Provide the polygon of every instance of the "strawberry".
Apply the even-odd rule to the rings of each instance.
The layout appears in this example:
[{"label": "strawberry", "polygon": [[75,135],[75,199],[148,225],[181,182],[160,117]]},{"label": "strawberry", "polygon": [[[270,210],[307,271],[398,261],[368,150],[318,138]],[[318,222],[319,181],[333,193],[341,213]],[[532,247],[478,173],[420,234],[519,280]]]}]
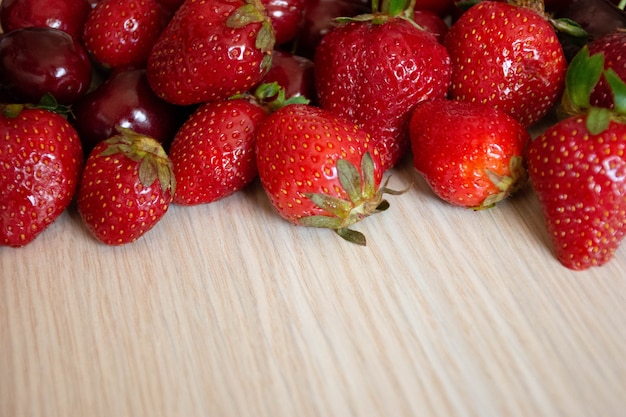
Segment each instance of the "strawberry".
[{"label": "strawberry", "polygon": [[257,126],[256,141],[257,164],[260,181],[272,205],[281,216],[293,224],[334,229],[343,238],[354,243],[365,245],[366,241],[362,233],[349,229],[352,225],[370,215],[386,209],[388,204],[383,198],[383,193],[397,193],[384,187],[379,187],[383,173],[379,153],[368,133],[354,124],[328,111],[306,104],[292,104],[283,107],[268,116]]},{"label": "strawberry", "polygon": [[565,72],[567,65],[563,50],[555,31],[547,19],[536,11],[504,2],[482,1],[468,10],[452,25],[443,42],[450,54],[453,66],[452,83],[450,91],[451,98],[461,100],[490,104],[512,115],[528,126],[543,118],[557,103],[563,90]]},{"label": "strawberry", "polygon": [[524,183],[526,176],[522,161],[524,149],[530,138],[528,132],[516,119],[500,110],[485,104],[442,99],[426,101],[416,107],[410,122],[410,135],[415,168],[422,174],[436,195],[451,204],[476,209],[489,208],[512,193]]},{"label": "strawberry", "polygon": [[271,65],[271,54],[275,41],[272,26],[260,0],[187,0],[180,6],[155,44],[150,54],[147,67],[148,81],[159,97],[174,104],[188,105],[224,99],[238,93],[243,93],[258,83]]},{"label": "strawberry", "polygon": [[[380,152],[383,170],[395,165],[409,150],[408,123],[412,109],[420,102],[429,99],[445,97],[450,84],[451,66],[448,53],[433,34],[419,28],[404,15],[410,10],[400,7],[392,12],[357,16],[331,31],[320,42],[315,55],[315,77],[320,106],[357,124],[370,133]],[[389,3],[383,1],[382,10]]]},{"label": "strawberry", "polygon": [[[550,127],[530,144],[527,155],[529,177],[539,201],[558,260],[565,266],[574,270],[582,270],[605,264],[611,259],[626,234],[626,84],[611,69],[604,71],[603,54],[590,55],[586,46],[573,59],[568,70],[566,87],[567,109],[574,114]],[[616,104],[613,110],[595,107],[590,104],[590,95],[603,73],[612,88]]]},{"label": "strawberry", "polygon": [[175,181],[170,160],[160,144],[153,138],[135,133],[127,129],[119,128],[120,133],[97,144],[87,158],[77,196],[78,210],[84,222],[92,234],[100,241],[109,245],[121,245],[133,242],[154,227],[167,211],[175,191]]},{"label": "strawberry", "polygon": [[0,245],[18,247],[28,244],[56,220],[61,213],[68,207],[75,194],[83,161],[83,153],[78,135],[64,117],[48,109],[17,105],[0,105]]},{"label": "strawberry", "polygon": [[255,139],[256,125],[270,113],[285,105],[296,102],[306,102],[305,98],[299,97],[285,100],[285,91],[276,82],[260,85],[253,93],[236,96],[230,99],[205,103],[198,108],[194,112],[178,131],[170,148],[170,156],[177,181],[177,191],[174,198],[175,203],[183,205],[193,205],[212,202],[228,196],[248,185],[257,175],[255,151]]},{"label": "strawberry", "polygon": [[156,0],[100,0],[88,15],[83,28],[83,44],[94,60],[106,68],[118,68],[128,66],[144,66],[152,47],[165,25],[165,15]]},{"label": "strawberry", "polygon": [[[626,31],[615,31],[593,41],[588,46],[590,54],[603,53],[605,69],[612,68],[621,79],[626,79]],[[601,77],[594,89],[591,96],[591,104],[595,106],[612,108],[614,107],[613,98],[610,87],[605,77]]]}]

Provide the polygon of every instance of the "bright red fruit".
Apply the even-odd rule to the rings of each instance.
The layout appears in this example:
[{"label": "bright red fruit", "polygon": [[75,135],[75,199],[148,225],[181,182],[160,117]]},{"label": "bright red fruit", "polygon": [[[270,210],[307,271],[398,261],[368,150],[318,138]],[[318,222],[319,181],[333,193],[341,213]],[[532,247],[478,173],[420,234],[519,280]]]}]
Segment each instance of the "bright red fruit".
[{"label": "bright red fruit", "polygon": [[314,61],[316,86],[320,106],[357,124],[370,133],[380,152],[383,170],[395,165],[409,150],[408,123],[413,108],[421,101],[445,97],[450,85],[451,65],[447,51],[437,40],[433,34],[418,28],[405,19],[398,16],[377,15],[374,20],[351,21],[334,29],[323,38],[317,49]]},{"label": "bright red fruit", "polygon": [[0,23],[4,32],[8,32],[18,28],[33,27],[47,27],[64,31],[77,39],[81,38],[83,26],[90,8],[90,6],[87,0],[4,0],[0,2]]},{"label": "bright red fruit", "polygon": [[[614,255],[626,233],[626,84],[611,70],[603,70],[603,55],[589,56],[587,48],[583,48],[572,60],[568,69],[566,93],[570,103],[569,109],[579,112],[550,127],[529,145],[527,159],[529,176],[541,206],[549,234],[559,261],[569,269],[582,270],[607,263]],[[616,97],[614,109],[599,108],[591,105],[589,99],[595,84],[602,74],[609,82]]]},{"label": "bright red fruit", "polygon": [[188,110],[164,101],[155,95],[148,83],[145,69],[122,68],[112,71],[106,80],[94,90],[88,93],[72,105],[72,115],[71,122],[78,132],[86,155],[90,152],[97,143],[110,137],[116,133],[116,127],[120,126],[153,138],[158,141],[167,149],[178,129],[188,114]]},{"label": "bright red fruit", "polygon": [[444,43],[448,50],[453,63],[451,98],[461,100],[490,104],[514,116],[526,126],[533,124],[544,117],[558,101],[563,90],[565,73],[567,65],[561,44],[552,26],[543,16],[528,8],[516,6],[505,2],[483,1],[467,10],[451,27],[446,36]]},{"label": "bright red fruit", "polygon": [[304,15],[304,9],[306,0],[261,0],[266,9],[268,15],[274,28],[276,44],[281,45],[291,41],[295,38],[302,24]]},{"label": "bright red fruit", "polygon": [[152,47],[165,25],[165,16],[156,0],[100,0],[90,12],[85,23],[82,37],[85,47],[95,61],[105,68],[117,68],[127,66],[144,66]]},{"label": "bright red fruit", "polygon": [[100,241],[109,245],[123,245],[137,240],[156,225],[166,213],[175,192],[175,180],[172,170],[171,162],[160,144],[152,138],[136,134],[131,131],[122,130],[119,134],[98,144],[88,157],[82,175],[77,197],[78,210],[89,231]]},{"label": "bright red fruit", "polygon": [[44,95],[51,94],[60,104],[70,104],[87,92],[91,82],[91,63],[86,52],[80,43],[65,32],[57,29],[32,27],[17,29],[5,34],[0,37],[0,88],[14,101],[26,103],[38,103]]},{"label": "bright red fruit", "polygon": [[244,98],[238,98],[206,103],[199,107],[181,127],[175,137],[169,152],[177,182],[177,191],[174,198],[175,204],[190,205],[209,203],[230,195],[248,185],[257,175],[254,136],[258,122],[268,114],[262,107]]},{"label": "bright red fruit", "polygon": [[388,204],[383,198],[383,193],[391,191],[383,187],[379,187],[383,173],[378,151],[367,132],[350,122],[328,111],[305,104],[292,104],[281,108],[262,120],[257,127],[256,146],[258,172],[261,183],[273,206],[282,217],[297,225],[330,228],[349,241],[360,244],[366,244],[363,234],[350,229],[352,225],[366,217],[387,208]]},{"label": "bright red fruit", "polygon": [[312,103],[316,102],[317,98],[317,94],[315,89],[314,68],[314,62],[307,58],[287,52],[276,49],[273,53],[272,64],[262,81],[264,83],[270,83],[275,82],[285,90],[285,97],[301,96],[305,97]]},{"label": "bright red fruit", "polygon": [[[612,68],[621,79],[626,80],[626,31],[616,31],[595,40],[588,45],[590,55],[601,53],[604,55],[604,69]],[[591,104],[597,106],[610,108],[614,108],[614,99],[612,91],[608,83],[602,76],[591,95]]]},{"label": "bright red fruit", "polygon": [[491,207],[515,191],[524,181],[526,177],[523,165],[523,154],[530,137],[525,128],[513,117],[488,105],[443,99],[426,101],[418,106],[412,116],[410,124],[410,134],[415,168],[422,174],[436,195],[451,204],[476,209]]},{"label": "bright red fruit", "polygon": [[28,108],[18,105],[0,105],[0,245],[19,247],[29,243],[58,218],[61,213],[67,208],[75,194],[83,161],[83,155],[79,138],[76,132],[63,117],[49,110]]},{"label": "bright red fruit", "polygon": [[151,51],[147,67],[149,83],[158,96],[169,102],[182,105],[194,104],[223,99],[248,90],[260,81],[271,64],[271,55],[275,42],[272,26],[260,0],[191,0],[183,3],[176,12],[164,30]]}]

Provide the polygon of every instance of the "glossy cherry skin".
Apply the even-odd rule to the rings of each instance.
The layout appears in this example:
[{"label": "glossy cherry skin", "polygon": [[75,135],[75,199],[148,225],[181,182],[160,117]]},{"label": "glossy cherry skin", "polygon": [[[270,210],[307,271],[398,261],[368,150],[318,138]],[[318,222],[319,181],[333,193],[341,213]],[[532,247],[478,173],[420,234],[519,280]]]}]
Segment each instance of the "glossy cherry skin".
[{"label": "glossy cherry skin", "polygon": [[71,35],[76,38],[80,37],[85,20],[90,9],[90,5],[87,0],[3,0],[0,4],[0,23],[4,31],[7,32],[20,28],[33,27],[47,27],[61,30]]},{"label": "glossy cherry skin", "polygon": [[86,93],[89,89],[92,75],[91,70],[91,62],[85,50],[80,43],[67,33],[57,29],[47,28],[30,28],[17,29],[0,36],[0,88],[17,102],[37,103],[45,93],[51,93],[60,104],[70,104]]},{"label": "glossy cherry skin", "polygon": [[281,45],[293,40],[296,36],[302,23],[304,15],[305,0],[261,0],[265,7],[274,29],[277,45]]},{"label": "glossy cherry skin", "polygon": [[316,48],[322,37],[330,31],[335,25],[334,19],[337,17],[353,17],[360,14],[371,12],[371,7],[368,6],[369,2],[360,0],[307,0],[304,12],[304,17],[301,29],[297,37],[296,48],[295,53],[306,58],[313,59]]},{"label": "glossy cherry skin", "polygon": [[80,137],[85,151],[89,152],[99,142],[110,137],[116,133],[116,126],[120,126],[154,138],[165,146],[168,146],[176,132],[184,120],[189,110],[166,102],[157,97],[150,88],[147,81],[145,68],[137,69],[121,69],[113,71],[99,87],[86,95],[74,104],[72,122]]},{"label": "glossy cherry skin", "polygon": [[310,105],[316,103],[316,94],[314,76],[314,64],[312,60],[284,51],[274,50],[272,64],[262,82],[265,83],[276,82],[285,89],[285,94],[287,98],[295,96],[303,96],[311,101]]}]

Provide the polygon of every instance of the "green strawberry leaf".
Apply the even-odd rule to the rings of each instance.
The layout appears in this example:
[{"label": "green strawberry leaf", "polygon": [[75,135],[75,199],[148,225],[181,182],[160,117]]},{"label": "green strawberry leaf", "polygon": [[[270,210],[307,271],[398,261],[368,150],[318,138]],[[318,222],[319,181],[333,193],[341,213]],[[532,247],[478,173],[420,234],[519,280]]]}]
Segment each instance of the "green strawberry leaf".
[{"label": "green strawberry leaf", "polygon": [[619,77],[615,71],[611,67],[604,72],[604,74],[606,79],[610,86],[613,93],[614,99],[614,111],[620,115],[626,115],[626,82]]},{"label": "green strawberry leaf", "polygon": [[570,63],[566,75],[566,94],[570,102],[577,108],[586,109],[590,107],[590,99],[591,93],[602,75],[604,68],[604,54],[599,54],[589,55],[588,47],[584,47],[576,54]]},{"label": "green strawberry leaf", "polygon": [[597,107],[591,107],[587,115],[586,124],[587,129],[591,134],[596,135],[600,134],[609,127],[611,120],[612,113],[610,109]]}]

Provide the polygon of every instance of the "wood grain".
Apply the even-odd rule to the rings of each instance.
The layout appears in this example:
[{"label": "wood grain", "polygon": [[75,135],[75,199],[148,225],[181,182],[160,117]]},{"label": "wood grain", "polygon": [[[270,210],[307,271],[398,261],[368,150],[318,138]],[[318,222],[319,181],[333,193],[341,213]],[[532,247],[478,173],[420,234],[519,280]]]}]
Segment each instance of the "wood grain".
[{"label": "wood grain", "polygon": [[626,412],[626,258],[623,248],[609,265],[582,272],[568,271],[555,260],[537,202],[530,186],[492,210],[474,212],[452,207],[436,199],[407,159],[392,174],[391,184],[398,189],[413,183],[409,193],[390,199],[392,208],[357,225],[369,238],[367,248],[352,246],[328,231],[290,226],[274,213],[258,183],[220,202],[198,207],[173,206],[159,225],[138,242],[122,247],[106,247],[90,237],[73,206],[33,243],[21,249],[0,247],[0,417],[190,417],[469,416],[623,417]]},{"label": "wood grain", "polygon": [[258,183],[218,203],[194,207],[173,206],[159,225],[138,242],[122,247],[106,247],[92,240],[72,207],[38,239],[22,249],[0,248],[0,416],[90,416],[380,416],[623,416],[626,396],[626,260],[622,249],[609,265],[583,272],[568,271],[554,259],[534,194],[530,188],[493,209],[475,213],[439,202],[406,160],[392,174],[391,183],[398,188],[413,182],[410,192],[392,199],[390,211],[368,218],[357,227],[370,238],[367,248],[347,244],[329,231],[290,226],[273,212]]}]

